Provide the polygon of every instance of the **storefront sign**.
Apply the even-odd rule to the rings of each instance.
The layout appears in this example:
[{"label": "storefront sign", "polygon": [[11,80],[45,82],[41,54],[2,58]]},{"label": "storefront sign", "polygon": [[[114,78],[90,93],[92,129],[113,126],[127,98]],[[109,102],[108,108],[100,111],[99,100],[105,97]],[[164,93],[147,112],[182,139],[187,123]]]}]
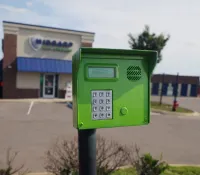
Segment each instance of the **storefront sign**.
[{"label": "storefront sign", "polygon": [[66,52],[70,52],[72,49],[73,43],[71,42],[55,41],[56,40],[43,39],[35,37],[30,37],[29,39],[29,43],[32,48],[36,51],[41,50],[39,49],[48,50],[55,51]]}]

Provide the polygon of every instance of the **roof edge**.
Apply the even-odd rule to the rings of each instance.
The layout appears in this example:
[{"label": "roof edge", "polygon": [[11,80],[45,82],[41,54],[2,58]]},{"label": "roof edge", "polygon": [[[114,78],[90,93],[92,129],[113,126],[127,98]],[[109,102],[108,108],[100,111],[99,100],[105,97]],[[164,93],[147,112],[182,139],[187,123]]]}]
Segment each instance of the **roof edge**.
[{"label": "roof edge", "polygon": [[122,49],[106,48],[97,48],[85,47],[81,47],[80,49],[82,53],[86,53],[101,54],[103,52],[105,54],[114,54],[129,55],[129,54],[132,55],[132,54],[137,55],[137,54],[142,56],[149,55],[153,56],[157,56],[157,51],[151,50],[146,50],[130,49]]},{"label": "roof edge", "polygon": [[95,34],[95,32],[83,31],[79,30],[65,29],[67,28],[52,27],[48,26],[38,25],[30,24],[17,22],[7,21],[2,21],[4,25],[5,24],[11,24],[24,26],[37,27],[41,28],[52,29],[64,31],[78,32],[91,34]]}]

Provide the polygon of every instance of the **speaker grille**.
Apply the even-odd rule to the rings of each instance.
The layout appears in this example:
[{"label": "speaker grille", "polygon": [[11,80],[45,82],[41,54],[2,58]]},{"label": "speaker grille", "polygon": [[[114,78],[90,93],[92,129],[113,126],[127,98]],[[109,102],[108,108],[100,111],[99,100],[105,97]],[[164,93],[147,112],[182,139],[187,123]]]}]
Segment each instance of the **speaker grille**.
[{"label": "speaker grille", "polygon": [[142,76],[141,69],[139,66],[129,66],[127,69],[127,79],[131,81],[136,81],[140,80]]}]

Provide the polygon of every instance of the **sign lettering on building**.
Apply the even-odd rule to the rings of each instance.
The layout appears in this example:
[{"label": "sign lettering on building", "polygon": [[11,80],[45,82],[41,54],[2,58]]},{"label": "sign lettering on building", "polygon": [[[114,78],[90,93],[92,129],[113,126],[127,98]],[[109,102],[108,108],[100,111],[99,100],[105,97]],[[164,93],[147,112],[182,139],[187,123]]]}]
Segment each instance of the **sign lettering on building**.
[{"label": "sign lettering on building", "polygon": [[37,51],[41,49],[46,50],[57,51],[64,52],[68,52],[72,51],[72,49],[73,43],[71,42],[60,41],[45,39],[34,37],[30,37],[29,39],[29,43],[33,50]]}]

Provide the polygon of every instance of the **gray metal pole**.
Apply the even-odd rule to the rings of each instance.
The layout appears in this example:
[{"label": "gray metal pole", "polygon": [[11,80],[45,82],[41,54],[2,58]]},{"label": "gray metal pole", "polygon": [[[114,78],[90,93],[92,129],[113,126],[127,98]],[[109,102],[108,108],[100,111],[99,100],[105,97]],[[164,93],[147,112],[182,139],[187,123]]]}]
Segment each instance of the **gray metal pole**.
[{"label": "gray metal pole", "polygon": [[89,129],[87,130],[78,130],[78,134],[79,152],[79,175],[95,175],[97,174],[96,167],[96,129]]}]

